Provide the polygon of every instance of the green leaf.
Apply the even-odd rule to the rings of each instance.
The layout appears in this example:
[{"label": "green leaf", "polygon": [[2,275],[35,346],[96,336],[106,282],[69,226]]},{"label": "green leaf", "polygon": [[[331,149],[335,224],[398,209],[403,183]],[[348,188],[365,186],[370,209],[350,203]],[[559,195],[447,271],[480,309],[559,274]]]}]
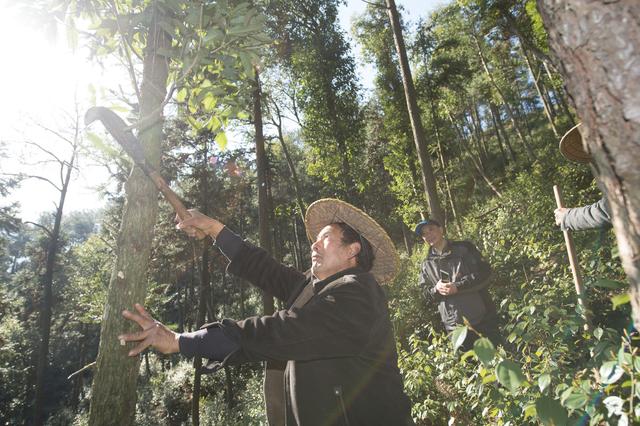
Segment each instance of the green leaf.
[{"label": "green leaf", "polygon": [[464,342],[466,338],[468,332],[468,328],[465,326],[460,326],[456,328],[455,328],[453,332],[451,334],[451,340],[453,344],[453,348],[455,352]]},{"label": "green leaf", "polygon": [[494,357],[496,352],[494,347],[492,343],[489,339],[485,338],[479,338],[474,344],[474,351],[482,363],[486,365],[490,364]]},{"label": "green leaf", "polygon": [[627,288],[627,284],[625,283],[620,282],[607,279],[602,279],[602,278],[595,281],[593,285],[598,287],[612,289],[616,290],[621,289]]},{"label": "green leaf", "polygon": [[499,382],[513,393],[519,388],[526,379],[519,365],[513,361],[509,360],[503,360],[496,366],[496,375]]},{"label": "green leaf", "polygon": [[525,406],[523,411],[524,413],[524,418],[526,419],[530,417],[535,417],[536,415],[536,408],[535,404],[532,403],[526,406]]},{"label": "green leaf", "polygon": [[620,366],[627,365],[631,365],[632,361],[632,357],[631,354],[626,351],[624,345],[622,345],[619,350],[618,353],[618,365]]},{"label": "green leaf", "polygon": [[219,130],[222,126],[222,124],[218,117],[214,115],[212,115],[206,125],[208,129],[212,132],[215,132]]},{"label": "green leaf", "polygon": [[472,350],[470,350],[466,352],[461,356],[461,361],[464,361],[469,358],[474,356],[474,351]]},{"label": "green leaf", "polygon": [[227,137],[224,131],[220,131],[216,136],[215,139],[216,143],[217,143],[221,150],[225,150],[227,145]]},{"label": "green leaf", "polygon": [[588,396],[583,392],[576,388],[572,387],[564,392],[561,398],[561,402],[562,402],[564,406],[570,409],[577,409],[583,407],[589,400]]},{"label": "green leaf", "polygon": [[217,104],[217,100],[209,91],[202,101],[202,104],[206,111],[212,111],[215,107]]},{"label": "green leaf", "polygon": [[610,384],[614,383],[619,380],[622,376],[624,372],[617,363],[617,361],[609,361],[602,364],[599,370],[601,381],[604,384]]},{"label": "green leaf", "polygon": [[615,296],[611,298],[611,300],[613,304],[613,309],[615,309],[619,306],[630,302],[630,296],[628,292],[626,292]]},{"label": "green leaf", "polygon": [[543,374],[538,377],[538,385],[541,392],[545,392],[543,391],[550,385],[551,381],[551,376],[548,374]]},{"label": "green leaf", "polygon": [[177,92],[176,97],[176,101],[180,103],[184,102],[186,100],[187,94],[187,89],[184,87]]},{"label": "green leaf", "polygon": [[546,396],[543,396],[537,400],[535,406],[538,419],[546,426],[563,426],[567,424],[568,420],[567,412],[558,401]]},{"label": "green leaf", "polygon": [[596,339],[600,340],[604,332],[602,328],[598,327],[594,330],[593,334]]}]

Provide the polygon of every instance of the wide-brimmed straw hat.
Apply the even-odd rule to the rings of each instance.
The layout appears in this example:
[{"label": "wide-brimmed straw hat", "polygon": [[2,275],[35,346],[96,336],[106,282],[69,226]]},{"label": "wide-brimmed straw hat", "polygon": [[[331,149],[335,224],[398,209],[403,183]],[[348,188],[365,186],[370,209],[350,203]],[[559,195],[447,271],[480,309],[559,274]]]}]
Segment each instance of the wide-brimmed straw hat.
[{"label": "wide-brimmed straw hat", "polygon": [[317,200],[308,207],[305,217],[305,224],[308,238],[313,243],[319,232],[327,225],[338,222],[344,222],[369,241],[372,247],[375,256],[371,272],[381,284],[390,282],[396,275],[399,268],[399,258],[394,245],[387,233],[378,223],[363,211],[341,200],[328,198]]},{"label": "wide-brimmed straw hat", "polygon": [[559,147],[561,154],[566,158],[572,161],[580,163],[589,163],[591,160],[591,155],[584,149],[583,142],[579,129],[580,123],[568,130],[560,140]]}]

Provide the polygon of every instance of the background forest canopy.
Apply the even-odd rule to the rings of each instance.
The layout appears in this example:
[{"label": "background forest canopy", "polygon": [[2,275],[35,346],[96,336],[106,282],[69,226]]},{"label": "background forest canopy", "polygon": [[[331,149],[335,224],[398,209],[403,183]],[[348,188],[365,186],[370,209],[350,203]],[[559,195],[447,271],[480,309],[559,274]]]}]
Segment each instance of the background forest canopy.
[{"label": "background forest canopy", "polygon": [[[53,120],[30,123],[37,133],[0,138],[0,419],[7,424],[111,424],[102,376],[92,362],[110,350],[105,337],[124,330],[124,321],[110,329],[104,322],[135,302],[144,302],[156,318],[177,331],[192,331],[204,323],[227,318],[240,319],[282,307],[241,280],[225,273],[225,259],[208,244],[188,239],[175,230],[174,212],[100,125],[85,126],[83,115],[90,106],[107,106],[126,119],[144,147],[146,155],[187,205],[219,219],[233,230],[270,251],[278,259],[304,271],[311,264],[303,217],[307,205],[321,197],[337,197],[363,209],[386,228],[401,254],[401,271],[387,290],[405,385],[416,424],[514,424],[627,424],[640,417],[639,359],[631,337],[629,296],[613,233],[607,230],[574,234],[585,281],[590,328],[585,331],[582,308],[577,304],[562,235],[553,222],[553,184],[561,185],[568,207],[592,203],[602,196],[588,167],[567,162],[558,151],[558,139],[579,120],[570,104],[534,0],[461,0],[444,3],[414,23],[399,3],[398,8],[425,144],[416,146],[393,31],[384,2],[369,2],[346,32],[339,22],[340,0],[204,1],[168,0],[39,1],[18,2],[12,10],[35,24],[33,29],[62,37],[116,77],[112,85],[91,90]],[[196,374],[190,360],[148,352],[128,365],[134,404],[130,409],[134,424],[259,424],[264,421],[261,365],[245,365],[207,376]],[[420,263],[428,252],[413,234],[414,224],[440,210],[450,238],[474,241],[495,271],[491,292],[499,306],[500,326],[510,348],[494,348],[487,339],[463,355],[444,333],[435,305],[425,300],[417,283]],[[15,198],[31,180],[43,183],[39,197],[55,199],[54,207],[36,219],[25,218]],[[68,211],[63,207],[83,180],[106,174],[104,182],[91,182],[103,207]],[[125,265],[123,246],[149,243],[135,272],[126,276],[128,293],[116,295],[113,284]],[[127,234],[127,218],[139,209],[140,233]],[[360,68],[374,73],[370,89],[363,88]],[[139,202],[128,199],[129,191],[139,191]],[[454,332],[464,340],[466,326]],[[110,360],[97,360],[107,372]]]}]

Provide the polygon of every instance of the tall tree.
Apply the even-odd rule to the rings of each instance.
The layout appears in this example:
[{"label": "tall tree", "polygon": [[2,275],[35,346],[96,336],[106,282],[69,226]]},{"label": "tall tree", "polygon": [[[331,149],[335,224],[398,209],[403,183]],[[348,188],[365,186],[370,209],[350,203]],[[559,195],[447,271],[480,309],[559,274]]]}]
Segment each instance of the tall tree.
[{"label": "tall tree", "polygon": [[59,162],[60,172],[60,179],[59,186],[53,184],[59,192],[59,198],[55,211],[53,227],[48,233],[49,239],[47,247],[45,272],[41,278],[43,295],[40,304],[40,342],[37,356],[35,397],[34,408],[34,425],[44,425],[44,411],[43,402],[46,391],[45,386],[45,380],[48,364],[50,335],[52,319],[53,289],[54,270],[56,266],[59,247],[61,227],[64,206],[75,165],[80,139],[80,129],[79,118],[76,111],[76,116],[73,135],[71,138],[63,137],[60,133],[54,132],[71,146],[71,153],[68,160],[55,159]]},{"label": "tall tree", "polygon": [[297,99],[302,113],[302,132],[304,140],[309,146],[314,161],[309,164],[310,172],[324,180],[327,194],[336,194],[357,203],[358,194],[353,192],[359,188],[355,185],[359,166],[357,160],[362,144],[363,126],[362,112],[359,106],[358,85],[355,73],[355,63],[344,35],[338,24],[338,0],[279,0],[271,3],[267,10],[269,14],[274,37],[280,41],[279,55],[291,70],[298,87]]},{"label": "tall tree", "polygon": [[[119,344],[117,336],[132,326],[121,317],[122,309],[130,308],[133,301],[145,301],[147,271],[154,225],[156,221],[158,204],[157,189],[138,167],[134,166],[126,184],[126,200],[122,216],[116,251],[116,260],[111,274],[108,297],[102,325],[96,375],[93,382],[90,415],[90,423],[94,425],[133,424],[136,404],[136,387],[140,358],[128,358],[126,352]],[[159,168],[161,154],[162,126],[162,107],[166,94],[168,74],[168,63],[161,50],[170,48],[171,36],[162,28],[166,18],[162,8],[152,2],[146,11],[151,17],[146,35],[147,40],[143,61],[143,78],[140,91],[140,121],[148,123],[138,135],[147,159],[154,167]]]},{"label": "tall tree", "polygon": [[563,75],[577,113],[582,121],[581,132],[585,146],[594,158],[594,170],[611,207],[614,227],[623,265],[629,279],[633,317],[636,328],[640,328],[640,192],[640,99],[640,30],[637,23],[640,16],[640,3],[633,0],[625,0],[611,3],[582,0],[570,0],[561,3],[550,0],[538,0],[538,7],[549,35],[549,43],[558,60],[558,67]]},{"label": "tall tree", "polygon": [[416,148],[421,167],[423,187],[426,193],[431,215],[435,219],[444,223],[445,215],[440,203],[432,164],[427,148],[427,144],[421,119],[417,101],[417,97],[410,69],[403,36],[402,33],[399,14],[394,0],[386,0],[387,10],[393,33],[401,70],[407,106],[409,113]]}]

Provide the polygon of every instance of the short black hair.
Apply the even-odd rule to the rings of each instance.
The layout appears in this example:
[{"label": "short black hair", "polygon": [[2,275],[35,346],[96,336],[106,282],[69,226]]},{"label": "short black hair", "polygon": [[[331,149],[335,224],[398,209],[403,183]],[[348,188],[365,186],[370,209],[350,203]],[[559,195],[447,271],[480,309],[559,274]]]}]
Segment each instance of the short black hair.
[{"label": "short black hair", "polygon": [[370,271],[373,265],[375,259],[375,255],[372,246],[368,240],[349,225],[343,222],[335,222],[331,225],[336,225],[341,229],[342,233],[341,242],[346,245],[354,243],[360,243],[361,248],[356,257],[357,264],[366,271]]}]

